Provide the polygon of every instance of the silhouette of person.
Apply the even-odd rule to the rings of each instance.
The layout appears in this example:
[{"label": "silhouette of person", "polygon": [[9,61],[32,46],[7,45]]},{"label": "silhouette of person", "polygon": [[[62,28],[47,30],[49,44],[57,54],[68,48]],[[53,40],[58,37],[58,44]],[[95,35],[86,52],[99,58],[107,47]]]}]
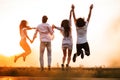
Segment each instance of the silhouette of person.
[{"label": "silhouette of person", "polygon": [[93,3],[92,5],[91,3],[89,12],[88,17],[86,22],[84,19],[85,18],[80,18],[76,19],[75,12],[74,13],[74,8],[75,8],[73,4],[72,6],[73,16],[76,28],[77,36],[77,42],[76,47],[77,51],[73,56],[73,62],[77,61],[76,60],[76,57],[80,55],[81,55],[82,60],[84,57],[83,49],[85,53],[85,55],[89,56],[90,55],[90,51],[89,46],[87,39],[87,30],[88,24],[90,20],[92,10],[93,6]]},{"label": "silhouette of person", "polygon": [[15,56],[14,61],[15,62],[21,57],[23,57],[23,61],[27,60],[26,59],[26,55],[27,56],[31,53],[31,49],[28,43],[27,42],[27,38],[31,43],[31,41],[27,34],[27,30],[29,30],[34,29],[28,26],[27,25],[27,21],[26,20],[22,20],[19,26],[20,34],[21,38],[20,42],[20,46],[23,48],[24,52],[17,56]]},{"label": "silhouette of person", "polygon": [[69,21],[68,19],[66,19],[62,20],[61,25],[61,27],[56,27],[55,25],[51,26],[56,29],[60,30],[60,31],[62,34],[63,35],[62,46],[63,55],[61,67],[62,67],[62,70],[64,70],[64,65],[67,55],[68,55],[66,67],[67,71],[68,69],[71,58],[72,50],[73,42],[72,38],[71,25],[71,12],[73,11],[70,11]]},{"label": "silhouette of person", "polygon": [[55,31],[53,31],[51,26],[47,23],[48,18],[45,14],[42,18],[42,23],[37,26],[35,33],[33,37],[32,43],[34,41],[36,37],[38,32],[39,32],[40,38],[40,61],[41,71],[45,70],[44,69],[44,51],[46,47],[47,49],[48,63],[48,70],[52,69],[51,68],[51,42],[52,38],[51,40],[51,35],[53,35],[53,32]]}]

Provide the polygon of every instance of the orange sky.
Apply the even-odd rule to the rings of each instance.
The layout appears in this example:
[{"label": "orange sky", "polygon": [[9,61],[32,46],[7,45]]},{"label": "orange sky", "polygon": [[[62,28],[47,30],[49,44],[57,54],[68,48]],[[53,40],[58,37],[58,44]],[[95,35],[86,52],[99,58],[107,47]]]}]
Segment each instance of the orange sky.
[{"label": "orange sky", "polygon": [[[119,45],[120,37],[120,14],[120,0],[58,0],[19,0],[21,1],[13,0],[0,0],[0,38],[0,66],[39,66],[39,35],[38,37],[33,44],[29,43],[32,49],[32,53],[27,57],[27,61],[23,63],[22,59],[19,59],[16,64],[13,61],[13,57],[17,54],[21,53],[23,51],[19,44],[20,39],[19,32],[19,24],[22,19],[26,19],[28,21],[28,25],[35,27],[40,23],[41,23],[41,17],[45,14],[49,17],[48,21],[51,25],[54,24],[58,26],[60,26],[61,21],[64,19],[69,18],[69,12],[71,8],[71,4],[74,4],[75,6],[76,17],[83,17],[87,18],[88,13],[90,4],[94,4],[94,8],[93,9],[91,18],[88,29],[88,39],[90,46],[91,51],[91,55],[89,57],[85,56],[85,57],[82,61],[78,56],[76,64],[71,61],[70,65],[74,67],[77,66],[84,65],[85,67],[96,66],[104,65],[108,67],[120,67],[119,59],[120,55],[120,43]],[[52,42],[52,66],[56,66],[57,63],[61,64],[62,60],[62,55],[61,44],[62,36],[59,31],[55,30],[55,37],[53,41]],[[76,52],[75,41],[76,43],[76,35],[74,23],[72,24],[73,28],[73,38],[74,42],[73,49],[72,58],[74,53]],[[34,29],[33,31],[29,31],[29,35],[31,39],[34,33]],[[47,56],[45,51],[45,66],[47,66],[46,56]]]}]

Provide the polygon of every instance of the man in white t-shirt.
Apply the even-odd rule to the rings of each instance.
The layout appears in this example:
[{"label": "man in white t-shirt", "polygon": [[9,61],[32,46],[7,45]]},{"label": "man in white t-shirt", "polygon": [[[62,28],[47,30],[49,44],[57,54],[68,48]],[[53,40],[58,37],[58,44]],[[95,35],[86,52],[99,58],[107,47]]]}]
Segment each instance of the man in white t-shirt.
[{"label": "man in white t-shirt", "polygon": [[77,37],[77,42],[76,47],[77,51],[74,55],[73,58],[73,62],[77,61],[76,60],[76,57],[80,55],[81,55],[82,60],[84,57],[83,49],[84,49],[85,55],[89,56],[90,55],[90,51],[89,46],[87,39],[87,27],[90,19],[93,6],[93,4],[90,5],[90,10],[88,16],[87,21],[84,20],[84,18],[80,18],[76,19],[74,9],[74,5],[72,5],[73,16],[76,27]]},{"label": "man in white t-shirt", "polygon": [[45,70],[44,69],[44,59],[43,61],[44,57],[44,51],[46,47],[47,49],[48,63],[48,70],[50,70],[51,64],[51,42],[52,38],[51,40],[51,35],[53,35],[53,31],[52,28],[47,22],[48,19],[47,16],[43,16],[42,19],[42,23],[37,26],[36,31],[34,35],[33,40],[33,42],[36,37],[38,32],[39,32],[40,36],[40,61],[41,71]]}]

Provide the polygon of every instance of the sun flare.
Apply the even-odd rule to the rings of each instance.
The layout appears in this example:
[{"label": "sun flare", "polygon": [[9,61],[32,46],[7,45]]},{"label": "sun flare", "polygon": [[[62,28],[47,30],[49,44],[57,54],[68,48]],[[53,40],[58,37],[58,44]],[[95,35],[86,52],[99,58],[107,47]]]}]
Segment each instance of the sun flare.
[{"label": "sun flare", "polygon": [[[0,0],[0,50],[0,55],[7,56],[7,57],[14,56],[18,54],[20,54],[24,51],[19,44],[20,39],[19,28],[20,21],[24,19],[28,21],[28,25],[32,27],[36,27],[40,22],[41,24],[41,19],[43,15],[47,15],[48,17],[48,23],[53,24],[57,25],[55,26],[60,26],[62,20],[64,19],[68,19],[69,17],[69,12],[71,8],[71,4],[75,4],[75,8],[76,18],[81,17],[87,18],[90,4],[93,4],[94,6],[91,17],[88,29],[88,40],[90,44],[91,55],[89,57],[85,56],[85,57],[82,61],[80,57],[76,59],[79,62],[74,63],[71,61],[71,66],[77,66],[82,65],[89,66],[109,64],[113,61],[115,61],[119,60],[118,56],[120,51],[119,48],[119,43],[120,39],[119,37],[120,33],[119,29],[120,25],[119,23],[120,19],[119,13],[120,15],[120,0]],[[62,62],[62,55],[63,57],[61,46],[62,39],[62,35],[56,29],[55,31],[55,36],[53,41],[52,42],[52,64],[55,66],[57,62]],[[33,63],[29,61],[27,65],[20,61],[24,64],[23,65],[18,63],[20,67],[21,66],[26,65],[24,66],[33,65],[35,63],[39,65],[39,36],[38,34],[37,38],[33,44],[30,44],[29,40],[28,42],[31,48],[32,52],[32,53],[28,59],[28,61],[32,59]],[[72,60],[73,55],[76,51],[76,29],[74,23],[74,21],[72,21],[73,38],[74,40],[73,51],[72,56],[71,58]],[[31,30],[27,33],[31,40],[35,31]],[[118,59],[110,61],[111,57],[113,59],[117,58]],[[47,59],[46,56],[46,52],[45,55],[45,60]],[[112,55],[116,55],[115,57]],[[38,61],[37,63],[36,63],[37,59]],[[45,66],[47,63],[46,61]],[[15,64],[12,65],[15,66]]]}]

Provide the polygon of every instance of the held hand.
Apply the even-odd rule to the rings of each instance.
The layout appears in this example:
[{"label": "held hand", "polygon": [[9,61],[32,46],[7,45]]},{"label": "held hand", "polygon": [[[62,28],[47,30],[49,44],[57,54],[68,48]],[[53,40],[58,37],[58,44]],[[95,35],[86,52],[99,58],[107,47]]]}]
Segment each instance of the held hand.
[{"label": "held hand", "polygon": [[32,44],[32,40],[29,39],[29,40]]},{"label": "held hand", "polygon": [[53,31],[56,26],[53,24],[52,27],[52,29]]},{"label": "held hand", "polygon": [[33,43],[33,40],[29,39],[30,43]]},{"label": "held hand", "polygon": [[72,6],[71,7],[73,11],[75,7],[72,3]]},{"label": "held hand", "polygon": [[34,29],[36,29],[36,27],[31,28]]},{"label": "held hand", "polygon": [[33,40],[30,40],[31,43],[33,43]]}]

